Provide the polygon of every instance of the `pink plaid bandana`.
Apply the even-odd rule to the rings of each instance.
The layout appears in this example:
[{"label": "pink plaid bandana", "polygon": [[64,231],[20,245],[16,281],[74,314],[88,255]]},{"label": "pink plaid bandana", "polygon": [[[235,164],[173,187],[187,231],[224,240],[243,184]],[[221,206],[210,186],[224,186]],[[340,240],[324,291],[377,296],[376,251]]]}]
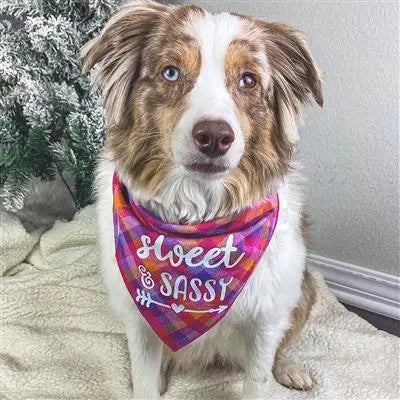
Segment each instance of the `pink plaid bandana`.
[{"label": "pink plaid bandana", "polygon": [[175,351],[185,346],[210,329],[225,316],[252,274],[260,258],[270,242],[278,219],[279,205],[278,194],[273,194],[254,207],[247,209],[240,214],[193,225],[168,224],[157,218],[140,205],[136,204],[124,185],[114,174],[113,185],[114,206],[113,210],[116,257],[121,274],[128,290],[140,312],[163,342]]}]

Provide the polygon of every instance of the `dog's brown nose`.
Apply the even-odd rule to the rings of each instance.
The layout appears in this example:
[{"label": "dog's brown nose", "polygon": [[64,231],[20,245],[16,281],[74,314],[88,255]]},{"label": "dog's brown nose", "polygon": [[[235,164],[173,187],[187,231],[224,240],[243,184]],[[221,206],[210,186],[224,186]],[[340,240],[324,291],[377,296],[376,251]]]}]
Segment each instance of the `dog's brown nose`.
[{"label": "dog's brown nose", "polygon": [[203,121],[196,124],[193,129],[192,134],[194,142],[199,151],[212,158],[224,155],[229,149],[235,138],[234,133],[229,124],[224,121]]}]

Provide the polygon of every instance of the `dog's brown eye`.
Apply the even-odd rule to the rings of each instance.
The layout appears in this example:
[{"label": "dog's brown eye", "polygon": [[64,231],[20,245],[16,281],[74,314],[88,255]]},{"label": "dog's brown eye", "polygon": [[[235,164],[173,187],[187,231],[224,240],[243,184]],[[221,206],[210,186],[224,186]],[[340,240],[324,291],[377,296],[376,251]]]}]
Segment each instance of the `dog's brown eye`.
[{"label": "dog's brown eye", "polygon": [[179,69],[173,66],[168,66],[164,68],[162,72],[162,76],[165,80],[173,82],[177,81],[180,77],[180,73]]},{"label": "dog's brown eye", "polygon": [[255,78],[252,74],[246,73],[247,74],[243,74],[240,80],[239,85],[242,88],[254,88],[257,82]]}]

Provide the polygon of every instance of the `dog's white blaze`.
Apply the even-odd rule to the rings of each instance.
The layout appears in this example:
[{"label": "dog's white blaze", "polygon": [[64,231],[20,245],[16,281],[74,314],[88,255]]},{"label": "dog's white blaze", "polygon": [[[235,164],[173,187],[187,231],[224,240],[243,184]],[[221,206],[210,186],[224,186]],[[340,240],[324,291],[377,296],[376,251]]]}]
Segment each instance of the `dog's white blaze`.
[{"label": "dog's white blaze", "polygon": [[244,148],[244,140],[241,126],[235,111],[235,103],[226,85],[225,60],[226,53],[230,43],[242,34],[244,26],[239,18],[227,13],[215,15],[207,13],[199,15],[195,13],[185,26],[185,33],[196,39],[199,45],[201,54],[201,63],[199,75],[189,97],[187,110],[183,115],[177,126],[172,145],[173,153],[178,163],[184,164],[192,160],[198,152],[194,145],[191,134],[193,127],[198,121],[208,119],[223,120],[230,124],[235,134],[235,140],[225,158],[231,167],[235,167],[241,158]]}]

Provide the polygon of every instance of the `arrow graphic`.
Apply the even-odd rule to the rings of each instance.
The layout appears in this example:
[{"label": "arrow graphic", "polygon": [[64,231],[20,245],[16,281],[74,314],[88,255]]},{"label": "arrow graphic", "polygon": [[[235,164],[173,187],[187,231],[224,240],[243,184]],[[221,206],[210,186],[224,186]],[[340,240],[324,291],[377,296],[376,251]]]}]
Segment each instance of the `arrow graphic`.
[{"label": "arrow graphic", "polygon": [[199,310],[185,309],[184,312],[197,313],[213,313],[215,312],[220,313],[224,311],[229,306],[221,305],[216,308],[203,310]]},{"label": "arrow graphic", "polygon": [[144,290],[140,290],[138,287],[137,292],[136,301],[140,303],[143,307],[143,305],[149,308],[151,304],[156,304],[163,307],[168,308],[172,308],[168,305],[154,300],[153,299],[150,294]]},{"label": "arrow graphic", "polygon": [[151,294],[142,289],[137,288],[137,292],[136,301],[143,306],[149,308],[151,304],[156,304],[162,307],[171,309],[177,313],[183,312],[188,313],[220,313],[226,310],[229,307],[225,305],[221,305],[216,308],[205,309],[201,310],[189,309],[183,309],[182,305],[173,304],[174,307],[171,307],[170,305],[159,302],[155,300],[151,297]]}]

